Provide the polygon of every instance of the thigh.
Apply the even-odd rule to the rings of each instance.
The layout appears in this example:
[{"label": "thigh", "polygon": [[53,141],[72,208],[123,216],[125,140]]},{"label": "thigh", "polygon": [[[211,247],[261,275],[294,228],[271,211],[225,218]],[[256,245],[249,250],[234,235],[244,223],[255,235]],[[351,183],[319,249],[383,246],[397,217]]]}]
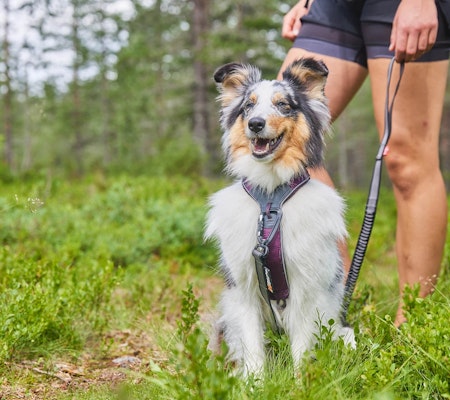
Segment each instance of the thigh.
[{"label": "thigh", "polygon": [[313,57],[323,61],[326,65],[329,71],[325,91],[326,97],[328,98],[330,111],[333,120],[335,120],[341,113],[359,89],[367,75],[367,69],[357,63],[333,57],[304,50],[300,48],[291,48],[287,55],[281,68],[279,78],[281,78],[282,71],[291,63],[297,59],[303,57]]},{"label": "thigh", "polygon": [[[434,168],[438,166],[438,155],[439,133],[447,79],[448,65],[448,60],[441,61],[409,63],[405,64],[405,69],[394,106],[392,120],[392,133],[389,145],[390,150],[393,156],[411,158],[425,170],[429,167]],[[384,112],[389,59],[380,58],[378,59],[369,59],[369,71],[371,82],[375,117],[380,137],[384,132]],[[391,95],[398,79],[399,71],[399,65],[395,63],[391,84]]]}]

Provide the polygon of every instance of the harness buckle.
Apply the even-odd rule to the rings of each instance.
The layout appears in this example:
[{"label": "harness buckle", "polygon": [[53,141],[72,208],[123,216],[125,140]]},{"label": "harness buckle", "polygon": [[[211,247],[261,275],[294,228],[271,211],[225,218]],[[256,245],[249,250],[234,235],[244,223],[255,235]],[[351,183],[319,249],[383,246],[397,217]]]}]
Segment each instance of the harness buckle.
[{"label": "harness buckle", "polygon": [[267,245],[260,243],[256,245],[252,252],[252,253],[255,258],[262,259],[266,257],[268,253],[269,249]]}]

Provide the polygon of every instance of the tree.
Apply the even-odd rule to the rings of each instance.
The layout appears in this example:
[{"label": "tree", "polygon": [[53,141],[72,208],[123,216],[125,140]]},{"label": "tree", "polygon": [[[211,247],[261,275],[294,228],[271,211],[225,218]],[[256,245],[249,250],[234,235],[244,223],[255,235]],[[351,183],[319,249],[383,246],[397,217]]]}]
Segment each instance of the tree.
[{"label": "tree", "polygon": [[193,0],[192,36],[193,38],[193,66],[194,72],[193,99],[193,135],[200,148],[201,154],[208,156],[207,164],[203,170],[207,175],[213,168],[212,164],[217,158],[217,143],[211,133],[209,120],[210,110],[208,105],[209,101],[208,90],[209,74],[205,54],[207,35],[209,31],[209,0]]},{"label": "tree", "polygon": [[[280,31],[283,17],[291,4],[270,0],[263,2],[257,0],[209,2],[205,0],[56,0],[4,0],[1,10],[7,17],[2,20],[1,91],[2,106],[0,113],[4,126],[1,145],[5,167],[16,173],[52,168],[78,174],[97,168],[156,173],[162,172],[215,174],[222,165],[217,93],[212,77],[214,70],[225,62],[238,61],[254,64],[261,68],[265,78],[274,79],[291,43],[281,38]],[[370,95],[364,87],[343,118],[333,126],[335,134],[327,140],[326,161],[339,186],[367,186],[377,144],[377,136],[372,113]],[[449,111],[447,106],[444,111],[441,139],[442,168],[449,184]],[[26,42],[15,33],[15,25],[18,20],[29,23]],[[126,16],[116,7],[129,1]]]},{"label": "tree", "polygon": [[4,71],[3,88],[4,94],[3,96],[4,112],[3,116],[4,120],[4,153],[3,155],[5,164],[12,169],[13,167],[13,128],[12,121],[13,105],[12,107],[13,100],[13,96],[11,80],[11,66],[10,41],[10,14],[11,12],[9,0],[4,0],[3,4],[4,16],[4,33],[2,46],[3,50],[3,59]]}]

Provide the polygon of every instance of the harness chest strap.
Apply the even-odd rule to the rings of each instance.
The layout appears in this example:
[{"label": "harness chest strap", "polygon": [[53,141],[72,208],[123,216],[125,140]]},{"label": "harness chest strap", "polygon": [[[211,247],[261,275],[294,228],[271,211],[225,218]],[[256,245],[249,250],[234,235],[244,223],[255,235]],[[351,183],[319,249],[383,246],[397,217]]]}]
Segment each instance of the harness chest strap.
[{"label": "harness chest strap", "polygon": [[270,300],[286,300],[289,296],[289,285],[283,257],[281,231],[280,227],[282,216],[282,212],[281,208],[284,202],[288,200],[297,190],[309,181],[309,175],[307,172],[294,178],[289,183],[278,186],[271,194],[259,187],[253,187],[245,178],[242,182],[243,186],[246,191],[259,205],[261,211],[258,222],[257,240],[258,242],[253,251],[260,290],[265,301],[271,306]]}]

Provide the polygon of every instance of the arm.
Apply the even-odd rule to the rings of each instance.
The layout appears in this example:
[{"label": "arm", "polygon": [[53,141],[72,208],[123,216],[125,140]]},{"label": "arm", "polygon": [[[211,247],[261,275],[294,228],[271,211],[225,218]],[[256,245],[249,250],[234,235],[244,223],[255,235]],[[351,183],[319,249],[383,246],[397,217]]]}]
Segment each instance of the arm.
[{"label": "arm", "polygon": [[389,49],[395,52],[395,57],[397,62],[408,62],[416,59],[432,48],[436,40],[438,26],[438,22],[436,5],[434,0],[402,0],[395,15],[392,29]]},{"label": "arm", "polygon": [[300,18],[307,14],[313,0],[301,0],[283,17],[282,33],[282,37],[283,37],[292,41],[297,37],[301,25]]}]

